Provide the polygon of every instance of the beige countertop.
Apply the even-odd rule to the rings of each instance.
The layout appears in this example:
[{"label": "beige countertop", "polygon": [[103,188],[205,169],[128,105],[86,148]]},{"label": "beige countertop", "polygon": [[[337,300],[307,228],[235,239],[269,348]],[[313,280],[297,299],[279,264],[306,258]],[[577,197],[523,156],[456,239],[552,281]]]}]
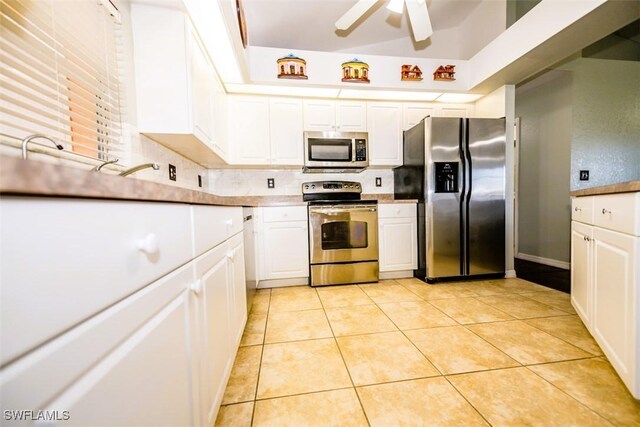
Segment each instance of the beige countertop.
[{"label": "beige countertop", "polygon": [[[154,182],[89,171],[77,168],[5,156],[0,156],[0,194],[88,198],[167,202],[232,206],[245,206],[252,207],[265,206],[304,205],[301,195],[245,196],[220,196],[199,191],[172,186]],[[377,200],[381,203],[415,203],[417,200],[393,200],[393,194],[362,194],[364,200]]]},{"label": "beige countertop", "polygon": [[597,187],[589,188],[573,191],[570,194],[575,197],[597,195],[611,194],[631,192],[636,192],[640,191],[640,180],[634,180],[636,181],[631,181],[620,183]]}]

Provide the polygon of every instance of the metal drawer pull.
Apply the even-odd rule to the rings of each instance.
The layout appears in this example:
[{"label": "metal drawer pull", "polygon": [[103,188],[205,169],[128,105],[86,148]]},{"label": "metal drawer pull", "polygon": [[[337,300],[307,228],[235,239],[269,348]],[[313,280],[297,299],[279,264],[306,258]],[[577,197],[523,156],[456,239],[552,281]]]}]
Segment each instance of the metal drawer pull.
[{"label": "metal drawer pull", "polygon": [[613,212],[604,208],[602,210],[602,214],[611,213]]},{"label": "metal drawer pull", "polygon": [[582,209],[576,206],[574,209],[574,211],[578,212],[581,211],[582,211]]}]

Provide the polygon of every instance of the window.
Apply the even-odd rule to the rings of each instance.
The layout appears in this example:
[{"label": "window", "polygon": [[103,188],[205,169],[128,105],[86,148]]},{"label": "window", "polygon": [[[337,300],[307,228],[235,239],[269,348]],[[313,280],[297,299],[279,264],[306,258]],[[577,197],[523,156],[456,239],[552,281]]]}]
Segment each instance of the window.
[{"label": "window", "polygon": [[67,151],[80,155],[103,160],[119,158],[123,150],[121,134],[120,69],[121,32],[118,11],[110,0],[87,1],[83,0],[0,0],[0,82],[3,88],[0,98],[0,130],[2,142],[16,142],[33,133],[46,135],[61,143]]}]

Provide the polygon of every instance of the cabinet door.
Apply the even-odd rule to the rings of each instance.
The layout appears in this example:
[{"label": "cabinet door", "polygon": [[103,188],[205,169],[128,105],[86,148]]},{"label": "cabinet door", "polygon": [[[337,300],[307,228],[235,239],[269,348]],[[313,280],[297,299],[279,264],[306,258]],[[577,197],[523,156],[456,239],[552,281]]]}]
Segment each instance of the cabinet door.
[{"label": "cabinet door", "polygon": [[401,165],[403,161],[402,154],[402,130],[401,126],[402,118],[402,104],[398,103],[376,103],[370,102],[367,106],[367,118],[369,137],[370,161],[370,165]]},{"label": "cabinet door", "polygon": [[635,356],[638,351],[636,342],[637,330],[637,299],[636,292],[639,249],[639,239],[625,234],[594,227],[593,238],[594,280],[592,333],[612,365],[632,392],[637,394],[638,390],[634,387],[635,365]]},{"label": "cabinet door", "polygon": [[306,221],[293,221],[289,222],[278,222],[264,223],[263,240],[263,252],[264,259],[262,263],[264,269],[262,279],[276,279],[308,277],[309,273],[308,242],[308,229]]},{"label": "cabinet door", "polygon": [[247,318],[247,304],[244,255],[244,242],[243,235],[241,232],[228,241],[228,245],[227,256],[229,260],[229,287],[232,303],[230,311],[230,344],[232,349],[238,347],[242,336]]},{"label": "cabinet door", "polygon": [[230,96],[229,133],[232,139],[232,163],[242,165],[270,165],[269,126],[269,109],[268,98],[261,97]]},{"label": "cabinet door", "polygon": [[213,99],[213,80],[215,72],[206,55],[204,49],[199,42],[197,36],[192,28],[188,28],[188,33],[189,41],[191,92],[190,91],[193,128],[194,134],[203,142],[212,146],[213,136],[213,107],[212,103]]},{"label": "cabinet door", "polygon": [[338,101],[336,105],[336,115],[335,122],[337,131],[346,132],[367,132],[367,116],[366,103],[359,101]]},{"label": "cabinet door", "polygon": [[412,270],[417,268],[417,226],[415,218],[381,218],[379,221],[379,260],[381,272],[390,271]]},{"label": "cabinet door", "polygon": [[269,101],[271,156],[271,163],[277,165],[303,165],[303,109],[301,99],[285,98],[271,98]]},{"label": "cabinet door", "polygon": [[229,293],[229,273],[227,255],[227,245],[221,244],[203,255],[196,260],[196,273],[199,280],[196,292],[197,305],[199,312],[199,320],[200,340],[198,346],[201,354],[200,367],[200,376],[202,403],[202,417],[206,425],[213,425],[215,421],[233,361],[232,356],[229,321],[230,317],[231,297]]},{"label": "cabinet door", "polygon": [[403,104],[403,130],[406,130],[416,125],[423,119],[428,116],[435,116],[435,106],[431,104]]},{"label": "cabinet door", "polygon": [[461,104],[459,105],[446,105],[438,107],[436,111],[436,116],[441,117],[466,118],[473,117],[473,106]]},{"label": "cabinet door", "polygon": [[593,236],[593,227],[589,226],[573,221],[571,232],[571,300],[574,307],[584,323],[588,327],[590,327],[592,295],[592,259],[591,240]]},{"label": "cabinet door", "polygon": [[192,265],[188,264],[99,313],[81,324],[7,366],[0,373],[3,409],[36,409],[69,410],[71,418],[61,424],[92,426],[135,425],[194,425],[196,405],[191,384],[190,331],[188,290],[193,281]]},{"label": "cabinet door", "polygon": [[216,154],[222,158],[226,163],[229,159],[228,123],[228,114],[227,95],[221,83],[214,75],[213,78],[213,89],[212,94],[213,98],[212,102],[213,140],[213,147]]},{"label": "cabinet door", "polygon": [[305,131],[335,131],[335,118],[336,102],[328,100],[303,100],[304,128]]}]

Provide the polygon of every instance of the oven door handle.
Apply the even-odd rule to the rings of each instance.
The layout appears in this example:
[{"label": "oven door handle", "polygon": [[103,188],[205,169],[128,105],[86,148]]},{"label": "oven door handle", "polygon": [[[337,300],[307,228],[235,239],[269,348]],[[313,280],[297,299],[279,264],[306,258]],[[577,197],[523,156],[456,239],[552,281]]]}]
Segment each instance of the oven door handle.
[{"label": "oven door handle", "polygon": [[317,209],[312,209],[308,212],[311,214],[330,215],[338,215],[347,213],[360,212],[376,212],[377,210],[376,208],[368,207],[359,207],[355,208],[347,209],[342,208],[338,209],[329,209],[325,208]]},{"label": "oven door handle", "polygon": [[311,214],[320,214],[331,215],[348,213],[355,212],[376,212],[378,208],[369,206],[355,206],[351,207],[329,208],[311,208],[310,211]]}]

